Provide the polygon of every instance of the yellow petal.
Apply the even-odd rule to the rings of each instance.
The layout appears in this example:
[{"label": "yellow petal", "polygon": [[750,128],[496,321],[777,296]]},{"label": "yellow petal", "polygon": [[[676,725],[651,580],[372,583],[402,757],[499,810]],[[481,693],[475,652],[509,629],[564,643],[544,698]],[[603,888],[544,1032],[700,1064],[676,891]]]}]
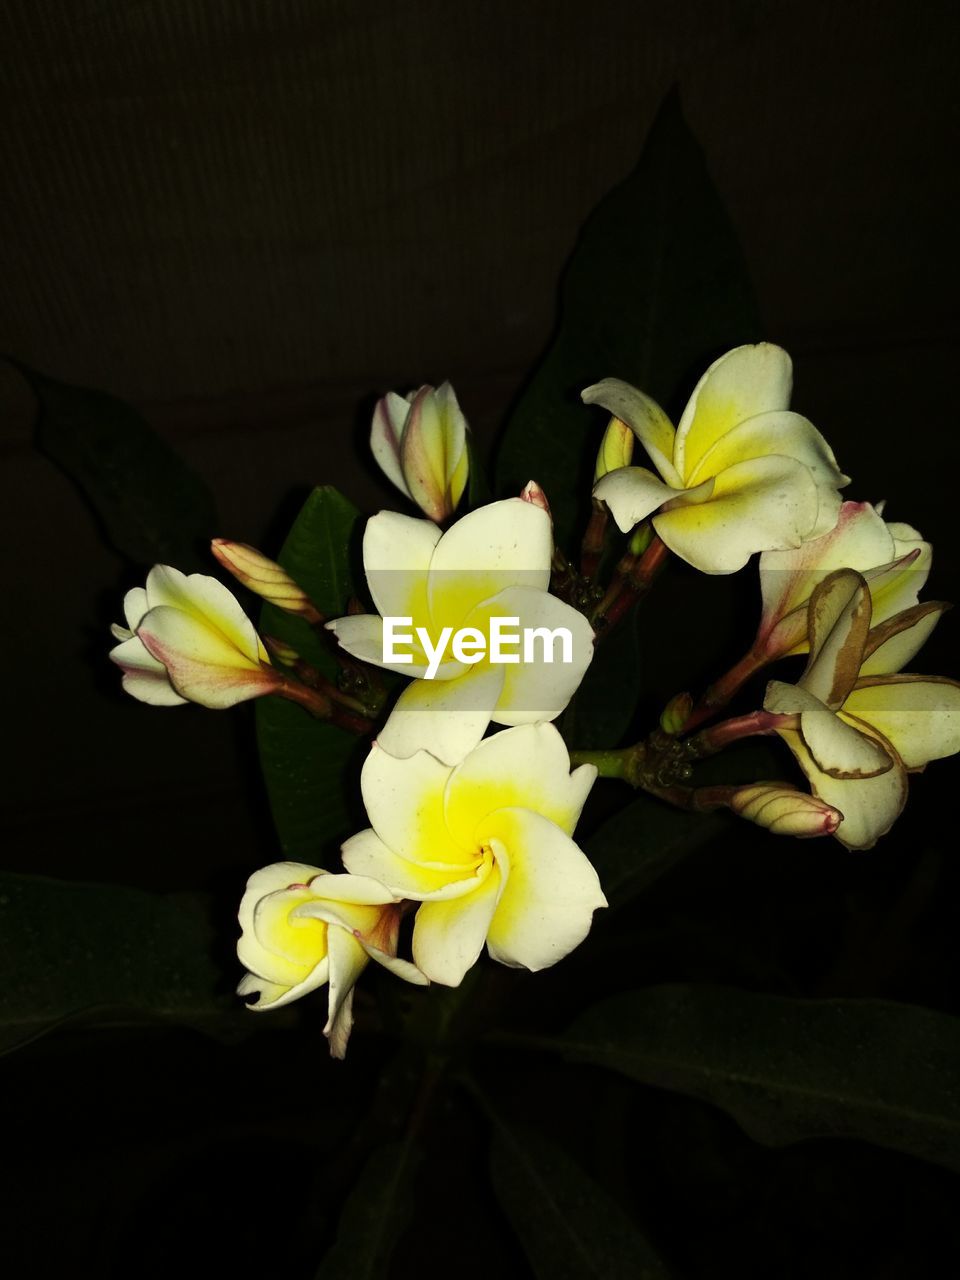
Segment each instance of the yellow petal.
[{"label": "yellow petal", "polygon": [[872,727],[894,746],[908,769],[922,769],[929,761],[955,754],[960,748],[960,684],[950,679],[906,674],[862,679],[844,703],[843,712]]}]

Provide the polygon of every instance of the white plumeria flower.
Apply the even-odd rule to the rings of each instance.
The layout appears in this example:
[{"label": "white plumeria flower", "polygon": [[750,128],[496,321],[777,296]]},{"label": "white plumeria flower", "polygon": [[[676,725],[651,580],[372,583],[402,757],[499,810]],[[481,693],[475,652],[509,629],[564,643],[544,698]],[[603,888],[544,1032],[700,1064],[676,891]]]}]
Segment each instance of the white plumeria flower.
[{"label": "white plumeria flower", "polygon": [[960,750],[960,684],[946,678],[900,673],[928,636],[946,607],[941,601],[917,605],[871,629],[872,599],[864,578],[852,570],[838,570],[815,589],[809,604],[810,658],[797,686],[771,681],[763,705],[768,712],[798,716],[797,725],[777,729],[805,773],[816,796],[844,814],[835,836],[849,848],[868,849],[890,828],[906,802],[908,773],[924,769],[927,763]]},{"label": "white plumeria flower", "polygon": [[375,459],[388,478],[432,520],[441,522],[454,512],[462,496],[468,476],[467,424],[452,387],[446,381],[436,388],[426,385],[405,398],[391,391],[376,404],[372,422],[370,443]]},{"label": "white plumeria flower", "polygon": [[871,596],[873,627],[916,605],[932,565],[932,548],[915,529],[903,523],[883,521],[880,510],[867,502],[843,502],[836,526],[821,537],[804,543],[799,549],[765,552],[759,562],[763,610],[754,649],[772,658],[807,652],[807,604],[815,587],[836,569],[847,568],[859,571],[866,580]]},{"label": "white plumeria flower", "polygon": [[457,987],[486,944],[492,958],[510,966],[539,970],[565,957],[589,932],[594,910],[607,905],[594,868],[571,837],[598,770],[583,764],[571,774],[569,756],[558,731],[550,724],[515,727],[487,738],[452,769],[423,750],[409,759],[398,759],[375,744],[364,766],[360,785],[372,827],[349,839],[343,847],[343,863],[354,873],[377,877],[399,897],[420,901],[413,933],[413,956],[418,967],[433,981]]},{"label": "white plumeria flower", "polygon": [[[565,708],[588,668],[593,652],[593,630],[580,612],[548,593],[552,552],[552,518],[538,504],[517,498],[491,503],[458,520],[443,535],[434,523],[384,511],[367,521],[362,553],[369,590],[380,615],[351,615],[329,623],[343,648],[358,658],[418,679],[404,690],[378,739],[383,750],[404,758],[423,748],[448,764],[455,764],[481,739],[491,719],[504,726],[551,720]],[[437,644],[445,628],[455,632],[470,626],[489,638],[491,618],[517,618],[519,628],[567,629],[571,636],[571,661],[543,661],[543,648],[537,650],[538,660],[493,664],[488,655],[469,664],[447,655],[432,679],[423,679],[429,669],[428,657],[417,642],[412,647],[412,663],[385,662],[383,617],[408,617]]]},{"label": "white plumeria flower", "polygon": [[238,995],[259,997],[250,1007],[254,1012],[279,1008],[322,986],[329,986],[328,1020],[324,1030],[333,1057],[343,1058],[352,1025],[353,986],[371,958],[405,981],[424,986],[428,980],[414,965],[396,957],[400,909],[394,896],[382,884],[363,876],[332,874],[312,866],[282,861],[255,872],[248,880],[238,913],[242,931],[237,947],[238,958],[249,971],[238,986]]},{"label": "white plumeria flower", "polygon": [[660,539],[676,554],[707,574],[726,574],[740,569],[753,553],[800,546],[805,539],[819,536],[835,525],[840,501],[836,490],[847,482],[825,440],[807,419],[788,410],[793,371],[788,353],[773,344],[763,343],[736,348],[715,361],[701,378],[675,430],[662,408],[640,391],[617,379],[606,379],[582,392],[585,403],[598,403],[633,429],[660,475],[636,466],[610,472],[595,486],[594,495],[605,502],[624,533],[649,516]]},{"label": "white plumeria flower", "polygon": [[177,705],[189,701],[218,710],[277,690],[284,678],[270,666],[268,654],[248,617],[230,591],[213,577],[197,574],[187,576],[171,566],[157,565],[149,572],[145,588],[133,588],[123,599],[127,626],[112,625],[111,632],[120,643],[108,656],[124,671],[123,688],[135,698],[153,705]]}]

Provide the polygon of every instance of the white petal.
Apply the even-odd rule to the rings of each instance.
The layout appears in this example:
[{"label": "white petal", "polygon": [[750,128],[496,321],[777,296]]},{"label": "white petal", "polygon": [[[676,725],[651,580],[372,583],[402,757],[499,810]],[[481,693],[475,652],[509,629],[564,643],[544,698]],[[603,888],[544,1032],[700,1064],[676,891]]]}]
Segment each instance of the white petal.
[{"label": "white petal", "polygon": [[465,974],[477,960],[487,936],[487,931],[502,890],[504,877],[500,866],[493,865],[484,879],[470,894],[446,901],[429,901],[420,906],[415,920],[412,945],[414,959],[418,967],[431,981],[454,987],[459,985]]},{"label": "white petal", "polygon": [[736,464],[716,476],[712,498],[691,506],[680,502],[675,508],[660,512],[652,518],[656,531],[670,549],[705,573],[724,574],[740,570],[754,552],[799,546],[817,518],[819,505],[816,487],[808,468],[792,459],[776,456]]},{"label": "white petal", "polygon": [[521,808],[500,810],[489,817],[482,832],[500,862],[505,855],[509,862],[509,874],[488,932],[488,947],[492,957],[505,964],[537,971],[555,963],[576,947],[588,934],[595,909],[607,906],[595,869],[573,840],[549,819]]},{"label": "white petal", "polygon": [[258,993],[260,998],[257,1002],[246,1006],[255,1013],[285,1006],[317,989],[326,983],[328,976],[328,959],[324,958],[305,978],[293,985],[287,986],[264,979],[253,973],[246,975],[237,988],[238,995],[245,996]]},{"label": "white petal", "polygon": [[819,770],[798,733],[787,730],[778,733],[789,747],[809,781],[813,794],[845,815],[835,834],[839,841],[849,848],[869,849],[890,829],[902,810],[907,796],[907,775],[901,762],[897,761],[892,769],[873,778],[848,780],[834,778]]},{"label": "white petal", "polygon": [[581,766],[571,776],[569,755],[559,731],[551,724],[531,724],[505,730],[486,738],[450,775],[445,797],[446,822],[452,835],[465,847],[478,847],[478,832],[487,816],[495,809],[521,807],[543,815],[567,833],[572,834],[597,773],[594,766]]},{"label": "white petal", "polygon": [[184,705],[187,700],[179,695],[171,684],[165,666],[148,652],[139,637],[133,636],[111,650],[108,657],[124,671],[122,684],[125,691],[142,702],[157,706]]},{"label": "white petal", "polygon": [[594,496],[607,505],[619,529],[623,532],[628,532],[644,519],[663,505],[685,491],[682,486],[671,487],[645,468],[628,466],[609,473],[594,487]]},{"label": "white petal", "polygon": [[550,516],[535,504],[514,498],[492,503],[475,510],[454,523],[438,543],[431,562],[429,584],[431,617],[434,629],[444,626],[460,627],[473,608],[510,586],[530,586],[546,591],[549,585],[552,550],[552,526]]},{"label": "white petal", "polygon": [[[522,658],[519,663],[502,665],[503,685],[491,717],[496,723],[513,725],[554,719],[565,708],[581,683],[594,654],[594,633],[583,613],[544,591],[527,587],[507,588],[470,617],[481,615],[519,618],[518,629],[522,636],[542,628],[547,632],[566,631],[570,636],[570,662],[563,661],[566,655],[562,634],[554,642],[549,634],[531,639],[533,660],[525,661],[525,641],[508,651]],[[552,655],[553,661],[544,661],[546,654]],[[478,621],[477,625],[484,629],[489,625]]]},{"label": "white petal", "polygon": [[895,748],[908,769],[922,769],[929,761],[955,754],[960,748],[960,683],[944,678],[903,675],[870,679],[861,682],[847,700],[843,710],[880,732]]},{"label": "white petal", "polygon": [[267,659],[267,655],[253,625],[232,593],[216,579],[202,574],[185,575],[171,566],[157,565],[147,574],[146,593],[149,610],[163,605],[182,612],[211,632],[219,632],[225,642],[253,665]]},{"label": "white petal", "polygon": [[664,480],[675,489],[682,488],[683,483],[673,464],[675,430],[667,415],[657,403],[637,389],[617,379],[608,378],[584,390],[581,398],[585,404],[599,404],[631,428]]},{"label": "white petal", "polygon": [[723,355],[710,366],[699,382],[682,415],[675,442],[674,463],[684,482],[693,473],[704,454],[724,435],[736,425],[760,413],[788,409],[792,383],[792,368],[789,356],[780,347],[767,343],[738,347]]},{"label": "white petal", "polygon": [[[382,617],[370,614],[346,615],[327,623],[326,628],[335,634],[341,647],[353,656],[377,666],[413,678],[423,678],[429,668],[421,646],[412,628],[408,626],[394,628],[393,651],[412,657],[410,663],[384,661],[384,626]],[[465,669],[461,663],[446,663],[437,671],[437,678],[447,678]],[[399,643],[397,638],[401,635],[411,635],[411,643]]]},{"label": "white petal", "polygon": [[832,530],[818,538],[805,541],[799,548],[765,552],[759,562],[763,608],[762,630],[806,602],[817,585],[832,571],[842,568],[864,570],[888,563],[894,554],[893,540],[883,520],[869,503],[847,502],[842,504],[838,520]]},{"label": "white petal", "polygon": [[872,629],[865,650],[865,658],[860,667],[860,676],[892,674],[901,670],[920,650],[936,626],[943,612],[951,606],[943,602],[932,601],[916,606]]},{"label": "white petal", "polygon": [[393,852],[413,861],[431,863],[463,863],[465,853],[455,842],[444,819],[444,793],[452,769],[422,749],[406,759],[394,757],[375,741],[364,763],[361,776],[361,788],[368,817],[373,828],[381,839]]},{"label": "white petal", "polygon": [[254,910],[258,901],[266,895],[295,885],[306,886],[316,876],[325,874],[322,870],[311,865],[290,861],[282,861],[267,866],[256,871],[248,878],[238,913],[239,924],[244,931],[252,931]]},{"label": "white petal", "polygon": [[363,558],[368,587],[381,616],[412,617],[414,626],[430,627],[427,603],[427,584],[430,562],[440,538],[440,532],[432,521],[413,518],[385,511],[367,520],[363,542]]},{"label": "white petal", "polygon": [[409,498],[409,491],[404,479],[399,459],[400,442],[404,425],[411,406],[405,398],[391,391],[378,401],[372,418],[370,444],[373,455],[381,469],[391,482]]},{"label": "white petal", "polygon": [[403,690],[377,740],[381,747],[392,755],[404,758],[424,749],[448,765],[457,764],[482,739],[502,690],[506,667],[482,662],[468,669],[466,674],[448,682],[417,680]]},{"label": "white petal", "polygon": [[123,602],[123,609],[127,627],[134,633],[149,607],[145,588],[136,587],[130,590],[125,594]]}]

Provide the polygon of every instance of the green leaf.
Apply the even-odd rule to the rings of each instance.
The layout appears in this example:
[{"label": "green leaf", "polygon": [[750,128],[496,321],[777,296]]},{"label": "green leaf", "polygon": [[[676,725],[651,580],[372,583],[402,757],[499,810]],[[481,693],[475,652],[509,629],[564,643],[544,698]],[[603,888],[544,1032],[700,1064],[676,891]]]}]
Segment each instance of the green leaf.
[{"label": "green leaf", "polygon": [[936,1011],[882,1000],[807,1000],[714,987],[671,985],[615,996],[593,1007],[573,1024],[563,1039],[565,1056],[613,1069],[641,1083],[697,1097],[727,1111],[754,1140],[773,1147],[821,1137],[857,1138],[960,1170],[960,1020]]},{"label": "green leaf", "polygon": [[720,834],[728,823],[720,814],[693,813],[677,809],[642,793],[618,813],[604,823],[585,843],[585,851],[596,869],[611,908],[621,907],[696,850]]},{"label": "green leaf", "polygon": [[0,876],[0,1051],[26,1043],[65,1021],[85,1014],[112,1021],[159,1019],[209,1029],[246,1028],[248,1016],[230,989],[241,971],[217,960],[215,932],[209,903],[202,895],[186,893],[159,895],[124,886],[68,882],[4,872]]},{"label": "green leaf", "polygon": [[[301,708],[277,698],[259,699],[256,709],[258,747],[273,816],[284,854],[299,860],[321,864],[330,841],[348,833],[349,817],[345,776],[347,763],[359,747],[358,737],[325,722],[314,720]],[[320,611],[330,617],[342,616],[355,589],[350,569],[350,551],[360,517],[356,508],[333,487],[316,487],[303,505],[277,559],[306,592]],[[331,646],[306,622],[265,603],[260,618],[260,632],[282,639],[332,680],[337,669]]]},{"label": "green leaf", "polygon": [[387,1274],[392,1251],[411,1217],[414,1206],[413,1182],[421,1157],[419,1149],[408,1141],[384,1144],[372,1153],[343,1208],[336,1239],[315,1274],[317,1280],[378,1280]]},{"label": "green leaf", "polygon": [[40,405],[34,440],[39,448],[77,484],[102,524],[106,538],[116,550],[139,564],[169,563],[188,571],[208,563],[200,553],[216,530],[217,518],[214,500],[205,483],[145,421],[131,406],[101,391],[75,387],[57,382],[13,361],[31,387]]},{"label": "green leaf", "polygon": [[670,408],[719,352],[758,337],[760,327],[745,262],[730,221],[710,177],[701,150],[683,118],[677,93],[673,90],[662,105],[635,170],[603,200],[585,224],[561,283],[558,324],[552,343],[511,413],[500,450],[497,479],[502,493],[515,492],[532,477],[543,486],[551,504],[559,545],[568,547],[578,519],[586,520],[594,460],[606,420],[580,402],[580,390],[604,377],[617,377],[632,383]]},{"label": "green leaf", "polygon": [[509,1126],[497,1117],[491,1154],[491,1174],[497,1199],[521,1241],[525,1253],[536,1276],[546,1280],[666,1280],[668,1272],[652,1247],[610,1195],[557,1145],[527,1126]]}]

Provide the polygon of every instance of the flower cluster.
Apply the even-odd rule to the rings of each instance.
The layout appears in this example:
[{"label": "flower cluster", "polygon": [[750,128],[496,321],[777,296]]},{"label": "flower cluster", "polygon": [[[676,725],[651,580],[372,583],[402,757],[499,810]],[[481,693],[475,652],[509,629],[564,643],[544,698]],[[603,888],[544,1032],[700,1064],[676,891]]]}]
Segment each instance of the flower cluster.
[{"label": "flower cluster", "polygon": [[[468,428],[450,385],[381,398],[373,414],[371,448],[386,475],[428,518],[383,511],[366,522],[362,560],[373,612],[357,606],[328,622],[289,573],[251,547],[217,538],[213,554],[244,586],[312,628],[353,672],[387,669],[409,678],[385,720],[269,636],[261,638],[231,593],[214,579],[156,565],[143,588],[128,592],[112,655],[132,696],[157,706],[194,702],[217,709],[267,694],[292,699],[314,714],[373,737],[359,778],[369,826],[342,844],[343,872],[280,861],[251,875],[241,904],[239,958],[248,971],[238,990],[259,1010],[276,1008],[327,985],[330,1052],[342,1057],[350,1033],[354,984],[370,959],[409,983],[458,986],[484,950],[502,964],[537,971],[562,959],[584,940],[606,898],[596,872],[573,835],[599,769],[692,809],[723,807],[779,835],[836,837],[849,848],[867,848],[890,827],[905,802],[908,773],[960,748],[960,684],[904,672],[946,606],[917,601],[932,561],[929,547],[912,527],[884,521],[880,508],[839,498],[847,481],[822,435],[790,408],[791,364],[780,347],[763,344],[736,348],[709,366],[675,428],[658,404],[628,384],[608,378],[582,393],[610,415],[596,460],[591,518],[579,577],[555,546],[549,505],[540,485],[474,509],[444,528],[463,497],[469,474]],[[758,552],[763,612],[752,649],[696,703],[687,693],[673,700],[649,740],[623,751],[570,752],[554,722],[580,687],[601,638],[659,569],[668,549],[706,574],[732,574]],[[789,783],[755,780],[729,787],[689,787],[690,762],[752,731],[780,735],[810,783],[810,795]],[[756,671],[783,657],[807,652],[809,664],[796,685],[770,681],[762,707],[749,715],[703,728]],[[592,587],[608,538],[607,512],[630,539],[605,593]],[[507,619],[543,644],[499,660],[486,643]],[[399,657],[388,642],[397,620],[409,631],[410,649]],[[403,918],[412,917],[410,960],[399,955]],[[635,439],[657,471],[632,465]],[[555,661],[548,642],[560,634],[570,643]]]}]

